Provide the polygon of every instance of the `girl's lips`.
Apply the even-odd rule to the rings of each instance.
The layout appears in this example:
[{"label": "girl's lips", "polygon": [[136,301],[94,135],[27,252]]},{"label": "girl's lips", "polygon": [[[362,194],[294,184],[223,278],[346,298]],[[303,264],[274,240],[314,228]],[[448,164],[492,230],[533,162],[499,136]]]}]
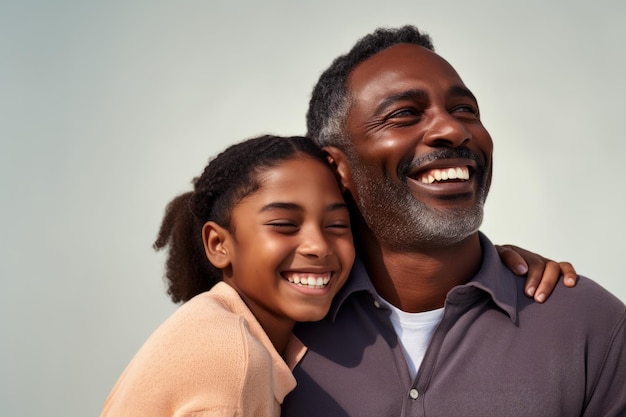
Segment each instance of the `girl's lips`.
[{"label": "girl's lips", "polygon": [[329,271],[325,272],[303,272],[287,271],[280,274],[291,283],[304,287],[311,288],[323,288],[327,286],[333,273]]}]

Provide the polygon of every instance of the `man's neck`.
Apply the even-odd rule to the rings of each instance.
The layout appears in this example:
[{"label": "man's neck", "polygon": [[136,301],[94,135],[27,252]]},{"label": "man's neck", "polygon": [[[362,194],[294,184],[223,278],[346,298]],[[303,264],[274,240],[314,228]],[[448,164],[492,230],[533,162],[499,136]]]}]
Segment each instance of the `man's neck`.
[{"label": "man's neck", "polygon": [[379,294],[387,301],[406,312],[423,312],[443,307],[447,294],[453,287],[468,282],[479,270],[482,259],[482,250],[477,232],[460,243],[452,246],[411,252],[401,252],[381,246],[373,237],[365,238],[362,250],[364,263],[373,284]]}]

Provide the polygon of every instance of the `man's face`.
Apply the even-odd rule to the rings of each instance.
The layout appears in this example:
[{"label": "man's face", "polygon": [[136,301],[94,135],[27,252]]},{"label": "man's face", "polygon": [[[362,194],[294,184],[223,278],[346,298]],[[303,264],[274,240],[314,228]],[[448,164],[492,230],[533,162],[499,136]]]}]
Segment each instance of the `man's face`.
[{"label": "man's face", "polygon": [[431,51],[416,45],[400,44],[375,55],[357,66],[348,77],[348,86],[351,102],[347,120],[347,131],[353,146],[346,152],[352,179],[349,188],[368,226],[383,246],[401,251],[409,251],[447,246],[460,242],[477,231],[482,221],[483,207],[490,185],[492,164],[492,140],[480,121],[477,102],[453,68],[442,58]]}]

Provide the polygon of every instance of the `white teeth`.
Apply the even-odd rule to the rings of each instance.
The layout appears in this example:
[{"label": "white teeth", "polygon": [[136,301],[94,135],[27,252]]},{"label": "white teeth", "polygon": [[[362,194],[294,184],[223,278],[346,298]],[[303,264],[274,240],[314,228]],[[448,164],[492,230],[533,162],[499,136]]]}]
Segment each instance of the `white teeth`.
[{"label": "white teeth", "polygon": [[308,273],[295,273],[291,273],[285,274],[286,279],[290,282],[298,285],[313,288],[323,288],[327,285],[330,280],[331,273],[329,272],[320,274]]},{"label": "white teeth", "polygon": [[469,170],[467,166],[460,167],[443,169],[432,169],[426,172],[421,174],[417,181],[427,184],[431,184],[436,181],[456,180],[460,180],[464,181],[469,180]]}]

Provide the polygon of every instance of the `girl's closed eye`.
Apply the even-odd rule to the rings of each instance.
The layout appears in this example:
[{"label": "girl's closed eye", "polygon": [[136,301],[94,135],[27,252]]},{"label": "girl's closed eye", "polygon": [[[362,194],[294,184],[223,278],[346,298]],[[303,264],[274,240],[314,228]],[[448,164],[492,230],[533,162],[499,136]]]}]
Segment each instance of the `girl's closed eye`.
[{"label": "girl's closed eye", "polygon": [[336,221],[328,224],[326,227],[329,231],[330,232],[335,234],[342,235],[346,233],[350,233],[351,229],[349,221],[345,221],[341,220],[340,221]]},{"label": "girl's closed eye", "polygon": [[298,223],[290,220],[274,220],[276,221],[267,222],[266,225],[277,231],[281,233],[294,233],[298,231],[300,227]]}]

